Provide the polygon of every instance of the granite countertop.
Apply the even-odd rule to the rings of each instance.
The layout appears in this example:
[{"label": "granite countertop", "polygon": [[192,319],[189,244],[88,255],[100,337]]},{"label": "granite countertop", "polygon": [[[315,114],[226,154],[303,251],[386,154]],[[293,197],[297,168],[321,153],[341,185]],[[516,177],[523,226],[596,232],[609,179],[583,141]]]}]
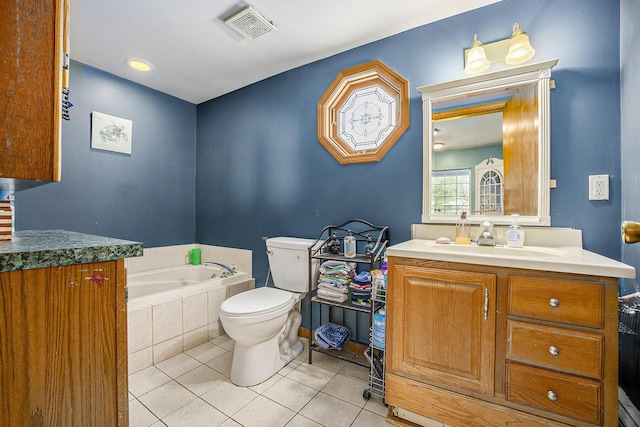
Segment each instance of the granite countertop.
[{"label": "granite countertop", "polygon": [[96,262],[110,261],[124,258],[142,256],[143,250],[143,243],[61,230],[31,230],[15,232],[11,241],[0,241],[0,272],[4,272]]}]

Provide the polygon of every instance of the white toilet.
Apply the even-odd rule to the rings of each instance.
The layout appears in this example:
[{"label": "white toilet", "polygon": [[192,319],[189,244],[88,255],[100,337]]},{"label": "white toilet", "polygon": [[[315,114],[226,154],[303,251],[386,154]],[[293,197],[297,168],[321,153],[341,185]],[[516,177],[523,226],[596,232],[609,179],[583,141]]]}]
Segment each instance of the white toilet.
[{"label": "white toilet", "polygon": [[[303,346],[298,337],[298,329],[301,323],[300,302],[309,289],[309,264],[308,249],[315,240],[289,237],[277,237],[266,240],[267,251],[273,282],[277,288],[261,287],[235,295],[224,301],[220,308],[220,320],[225,331],[235,342],[230,378],[233,383],[239,386],[251,386],[262,382],[269,378],[302,352]],[[314,261],[312,282],[315,288],[317,281],[318,262]]]}]

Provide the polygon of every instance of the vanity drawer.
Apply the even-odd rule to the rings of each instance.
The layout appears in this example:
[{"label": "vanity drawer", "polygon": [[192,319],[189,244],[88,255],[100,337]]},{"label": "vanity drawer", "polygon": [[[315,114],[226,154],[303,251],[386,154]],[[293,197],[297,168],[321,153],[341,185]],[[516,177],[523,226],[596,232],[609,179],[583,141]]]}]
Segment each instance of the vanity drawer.
[{"label": "vanity drawer", "polygon": [[509,276],[508,283],[508,314],[510,315],[601,329],[604,324],[604,285],[584,282],[517,276]]},{"label": "vanity drawer", "polygon": [[545,370],[513,363],[507,363],[507,378],[506,397],[508,401],[526,405],[565,416],[600,425],[602,424],[603,399],[601,382]]},{"label": "vanity drawer", "polygon": [[603,379],[604,339],[603,334],[548,326],[525,322],[508,320],[508,337],[507,358],[512,360],[561,371],[590,377],[597,379]]}]

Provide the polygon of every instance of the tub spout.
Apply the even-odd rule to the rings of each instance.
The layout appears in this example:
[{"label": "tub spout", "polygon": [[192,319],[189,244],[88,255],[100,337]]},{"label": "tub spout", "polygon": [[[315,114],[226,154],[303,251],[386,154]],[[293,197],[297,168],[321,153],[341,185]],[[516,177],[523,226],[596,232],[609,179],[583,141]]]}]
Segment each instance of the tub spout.
[{"label": "tub spout", "polygon": [[231,268],[223,264],[215,262],[207,261],[208,262],[204,262],[201,264],[208,265],[215,265],[220,267],[223,268],[223,271],[219,277],[224,278],[234,275],[236,271],[235,267]]}]

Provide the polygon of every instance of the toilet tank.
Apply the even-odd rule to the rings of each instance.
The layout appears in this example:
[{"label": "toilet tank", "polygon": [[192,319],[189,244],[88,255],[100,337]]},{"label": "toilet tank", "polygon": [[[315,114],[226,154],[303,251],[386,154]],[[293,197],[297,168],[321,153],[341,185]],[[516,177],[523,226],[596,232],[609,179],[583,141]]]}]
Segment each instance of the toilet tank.
[{"label": "toilet tank", "polygon": [[[309,272],[309,255],[308,248],[314,244],[315,240],[311,239],[288,237],[275,237],[266,240],[267,251],[270,268],[274,283],[277,288],[293,292],[302,293],[308,292]],[[313,260],[312,264],[313,268],[313,290],[317,287],[318,268],[319,264],[318,260]]]}]

